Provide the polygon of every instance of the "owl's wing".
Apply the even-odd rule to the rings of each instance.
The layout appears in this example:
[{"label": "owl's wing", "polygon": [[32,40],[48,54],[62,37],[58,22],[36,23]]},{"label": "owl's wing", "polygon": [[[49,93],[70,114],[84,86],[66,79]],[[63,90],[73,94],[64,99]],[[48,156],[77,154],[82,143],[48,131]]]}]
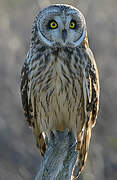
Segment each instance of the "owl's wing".
[{"label": "owl's wing", "polygon": [[[79,142],[81,142],[80,149],[78,149],[78,153],[79,155],[78,159],[78,163],[76,167],[79,169],[77,175],[78,177],[83,168],[87,158],[88,150],[91,136],[92,128],[95,125],[98,111],[99,105],[99,80],[97,67],[95,62],[94,57],[90,49],[88,48],[85,55],[86,62],[88,62],[85,68],[84,70],[83,68],[83,86],[84,102],[85,120],[85,122],[81,133],[78,135],[77,140]],[[80,137],[80,141],[79,139]]]},{"label": "owl's wing", "polygon": [[95,61],[92,51],[89,49],[87,49],[87,53],[88,57],[89,60],[86,68],[88,87],[87,86],[89,93],[86,93],[90,95],[89,96],[87,100],[87,113],[90,114],[91,122],[92,127],[94,127],[94,126],[96,122],[98,112],[99,108],[99,96],[100,92],[99,81],[99,76],[97,66],[95,62]]},{"label": "owl's wing", "polygon": [[21,71],[21,87],[20,85],[21,97],[22,103],[25,117],[27,121],[29,124],[30,127],[31,125],[31,105],[29,109],[28,96],[28,64],[26,63],[26,59],[25,61]]},{"label": "owl's wing", "polygon": [[[29,124],[30,127],[32,127],[34,135],[36,140],[37,146],[39,148],[41,155],[44,155],[46,148],[46,147],[42,133],[40,131],[39,126],[37,122],[37,118],[35,117],[34,117],[33,109],[32,107],[36,108],[35,109],[37,108],[33,106],[36,106],[35,102],[33,105],[32,105],[29,93],[29,81],[28,76],[29,70],[29,66],[27,62],[28,59],[25,59],[24,65],[23,65],[21,73],[21,84],[20,89],[21,93],[21,97],[24,113],[26,120]],[[29,58],[29,56],[26,57]]]}]

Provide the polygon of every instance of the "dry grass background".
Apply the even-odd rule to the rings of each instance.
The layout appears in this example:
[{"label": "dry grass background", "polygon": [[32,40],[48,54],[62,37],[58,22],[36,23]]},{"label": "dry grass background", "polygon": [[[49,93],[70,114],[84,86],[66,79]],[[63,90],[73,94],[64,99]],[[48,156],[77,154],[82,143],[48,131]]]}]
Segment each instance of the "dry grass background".
[{"label": "dry grass background", "polygon": [[117,0],[68,0],[61,1],[57,0],[22,0],[18,1],[14,0],[0,0],[0,180],[33,180],[39,168],[41,158],[35,144],[32,134],[25,121],[22,110],[19,90],[20,86],[20,71],[25,57],[28,50],[31,33],[31,27],[34,17],[40,9],[52,3],[67,3],[79,8],[85,15],[87,22],[90,46],[95,54],[97,64],[99,69],[101,85],[100,110],[97,123],[97,124],[93,131],[93,137],[91,141],[90,149],[87,164],[79,180],[117,180]]}]

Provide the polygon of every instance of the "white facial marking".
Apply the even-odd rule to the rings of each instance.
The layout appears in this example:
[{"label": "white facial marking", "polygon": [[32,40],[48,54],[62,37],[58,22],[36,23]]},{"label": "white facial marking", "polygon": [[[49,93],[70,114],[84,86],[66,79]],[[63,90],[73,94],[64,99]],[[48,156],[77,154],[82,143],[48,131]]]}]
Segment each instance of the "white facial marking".
[{"label": "white facial marking", "polygon": [[[43,11],[43,16],[40,17],[42,18],[38,21],[37,25],[38,29],[38,34],[41,41],[46,45],[51,47],[55,46],[64,47],[76,47],[80,45],[83,41],[85,37],[86,33],[86,27],[85,20],[83,16],[78,10],[74,9],[68,9],[68,11],[64,11],[64,9],[61,13],[61,9],[59,12],[59,7],[54,7],[55,9],[53,10],[52,8],[47,11],[47,8],[44,14],[44,12]],[[47,27],[46,28],[47,24],[51,20],[57,21],[56,22],[58,26],[54,29]],[[71,27],[70,29],[70,24],[71,20],[76,21],[76,27],[72,29]],[[65,34],[63,33],[64,31],[65,33]],[[46,23],[44,22],[48,22]]]}]

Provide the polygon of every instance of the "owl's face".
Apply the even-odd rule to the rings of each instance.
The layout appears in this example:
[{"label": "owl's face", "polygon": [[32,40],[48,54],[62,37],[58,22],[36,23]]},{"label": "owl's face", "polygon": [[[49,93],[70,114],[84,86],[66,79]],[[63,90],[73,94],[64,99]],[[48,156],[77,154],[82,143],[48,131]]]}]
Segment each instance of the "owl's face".
[{"label": "owl's face", "polygon": [[76,47],[84,40],[85,36],[86,26],[84,17],[79,10],[67,5],[51,5],[40,12],[37,18],[37,24],[38,34],[40,41],[46,45],[51,47],[55,46],[60,47]]}]

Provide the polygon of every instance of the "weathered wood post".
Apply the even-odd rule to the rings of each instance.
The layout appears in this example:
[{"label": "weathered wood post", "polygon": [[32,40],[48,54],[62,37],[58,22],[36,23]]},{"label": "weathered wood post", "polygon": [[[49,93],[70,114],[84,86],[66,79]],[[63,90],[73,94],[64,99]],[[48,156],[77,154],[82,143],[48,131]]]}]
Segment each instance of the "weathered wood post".
[{"label": "weathered wood post", "polygon": [[72,178],[72,171],[76,161],[77,157],[77,153],[75,150],[76,141],[72,133],[69,132],[65,130],[64,132],[60,132],[60,131],[57,132],[57,136],[52,136],[48,146],[48,148],[43,159],[41,164],[40,169],[35,179],[36,180],[71,180]]}]

